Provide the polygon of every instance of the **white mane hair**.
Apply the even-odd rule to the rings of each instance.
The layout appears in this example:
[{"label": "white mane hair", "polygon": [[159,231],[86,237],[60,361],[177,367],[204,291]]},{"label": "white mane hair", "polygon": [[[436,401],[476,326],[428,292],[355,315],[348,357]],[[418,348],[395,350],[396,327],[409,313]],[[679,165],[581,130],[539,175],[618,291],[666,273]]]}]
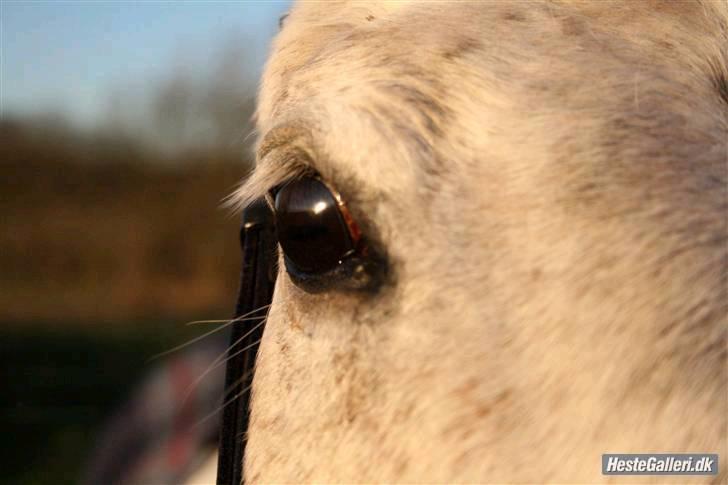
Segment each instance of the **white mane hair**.
[{"label": "white mane hair", "polygon": [[[725,483],[728,478],[726,340],[728,237],[728,5],[722,1],[577,2],[559,0],[506,2],[300,2],[292,9],[274,45],[260,91],[257,122],[260,135],[258,167],[232,198],[240,208],[289,178],[314,170],[341,193],[366,236],[380,245],[389,263],[388,281],[374,294],[335,289],[313,295],[294,285],[281,264],[272,308],[258,356],[245,467],[247,481],[271,483],[553,482],[592,483],[622,478],[601,475],[601,453],[699,452],[720,454],[720,476],[678,477],[682,481]],[[665,481],[665,476],[628,477],[632,482]]]}]

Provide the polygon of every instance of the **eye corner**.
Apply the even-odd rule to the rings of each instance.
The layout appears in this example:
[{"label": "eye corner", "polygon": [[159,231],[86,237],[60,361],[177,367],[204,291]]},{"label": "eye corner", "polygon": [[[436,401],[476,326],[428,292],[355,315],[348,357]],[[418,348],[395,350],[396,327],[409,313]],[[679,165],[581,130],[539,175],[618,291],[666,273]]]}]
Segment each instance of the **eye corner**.
[{"label": "eye corner", "polygon": [[385,258],[370,254],[363,256],[355,254],[349,257],[332,269],[323,273],[307,273],[299,270],[284,254],[284,264],[290,279],[296,286],[309,293],[316,294],[331,291],[340,291],[376,294],[388,279],[388,266]]}]

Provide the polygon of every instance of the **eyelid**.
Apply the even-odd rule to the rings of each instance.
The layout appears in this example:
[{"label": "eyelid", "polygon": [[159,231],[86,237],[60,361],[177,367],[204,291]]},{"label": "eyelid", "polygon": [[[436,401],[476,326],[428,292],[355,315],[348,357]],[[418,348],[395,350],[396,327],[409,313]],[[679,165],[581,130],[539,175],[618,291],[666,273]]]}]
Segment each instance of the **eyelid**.
[{"label": "eyelid", "polygon": [[301,122],[286,122],[277,125],[269,130],[263,137],[257,150],[257,157],[260,162],[267,157],[269,153],[279,148],[287,147],[289,151],[298,150],[310,156],[310,148],[313,142],[311,134],[309,130],[305,128]]},{"label": "eyelid", "polygon": [[298,177],[307,176],[315,176],[325,185],[334,196],[338,206],[355,240],[359,241],[362,235],[361,226],[354,217],[350,208],[353,201],[342,197],[341,192],[337,187],[342,186],[348,187],[352,184],[334,183],[338,174],[328,162],[326,158],[318,155],[315,150],[314,135],[311,131],[311,124],[304,124],[302,120],[298,118],[294,121],[287,121],[279,124],[268,130],[261,140],[257,153],[258,161],[257,171],[266,172],[272,176],[266,178],[270,179],[268,193],[274,200],[277,191],[288,181]]},{"label": "eyelid", "polygon": [[336,201],[337,205],[346,225],[349,229],[353,244],[357,246],[361,239],[361,230],[352,215],[346,203],[337,189],[332,186],[328,181],[319,176],[316,176],[330,191]]}]

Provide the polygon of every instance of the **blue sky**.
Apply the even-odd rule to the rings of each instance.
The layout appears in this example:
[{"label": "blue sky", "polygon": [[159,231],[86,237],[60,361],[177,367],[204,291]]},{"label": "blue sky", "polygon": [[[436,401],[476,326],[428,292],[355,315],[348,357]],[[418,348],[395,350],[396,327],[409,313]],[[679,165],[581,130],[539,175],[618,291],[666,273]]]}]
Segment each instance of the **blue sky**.
[{"label": "blue sky", "polygon": [[120,1],[70,2],[56,1],[1,1],[0,5],[1,41],[0,90],[1,115],[42,113],[50,110],[63,113],[79,124],[92,124],[98,117],[113,90],[135,88],[139,89],[170,72],[175,65],[181,63],[191,70],[206,70],[226,38],[241,39],[250,50],[250,58],[240,60],[246,64],[243,68],[255,75],[259,73],[271,38],[278,29],[278,19],[289,7],[289,1],[252,2],[248,1],[140,2]]}]

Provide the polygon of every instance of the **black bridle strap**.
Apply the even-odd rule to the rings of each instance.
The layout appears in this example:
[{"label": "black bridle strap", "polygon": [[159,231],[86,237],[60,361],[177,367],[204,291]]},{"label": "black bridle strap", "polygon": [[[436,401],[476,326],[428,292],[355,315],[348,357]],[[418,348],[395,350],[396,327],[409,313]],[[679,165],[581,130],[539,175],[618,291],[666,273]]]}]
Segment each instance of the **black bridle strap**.
[{"label": "black bridle strap", "polygon": [[264,322],[273,293],[276,276],[276,242],[273,214],[265,200],[261,198],[243,212],[240,240],[242,251],[242,268],[235,317],[242,319],[233,323],[226,371],[224,396],[236,396],[224,407],[221,426],[217,479],[217,485],[239,485],[244,482],[243,465],[249,418],[249,408],[254,369],[259,343],[263,334]]}]

